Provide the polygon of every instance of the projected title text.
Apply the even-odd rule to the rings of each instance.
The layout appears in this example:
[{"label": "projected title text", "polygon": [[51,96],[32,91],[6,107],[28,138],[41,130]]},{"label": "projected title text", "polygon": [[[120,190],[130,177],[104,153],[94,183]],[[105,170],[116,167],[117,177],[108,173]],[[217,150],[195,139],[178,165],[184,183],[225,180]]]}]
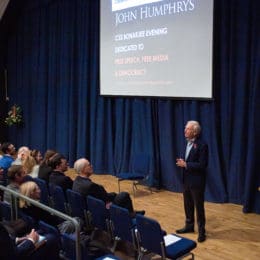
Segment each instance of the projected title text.
[{"label": "projected title text", "polygon": [[160,16],[171,15],[184,12],[190,12],[194,10],[195,9],[195,5],[193,0],[185,0],[183,1],[171,1],[167,3],[160,5],[147,5],[143,6],[138,9],[131,10],[126,11],[118,12],[115,13],[115,25],[117,26],[121,24],[131,22],[139,19],[142,20]]}]

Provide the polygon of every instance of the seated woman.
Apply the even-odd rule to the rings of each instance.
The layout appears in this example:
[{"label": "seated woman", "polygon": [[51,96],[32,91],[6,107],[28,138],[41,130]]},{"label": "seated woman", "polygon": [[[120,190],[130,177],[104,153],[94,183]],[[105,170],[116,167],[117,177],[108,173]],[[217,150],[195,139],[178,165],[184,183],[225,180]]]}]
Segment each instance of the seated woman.
[{"label": "seated woman", "polygon": [[54,150],[50,150],[50,149],[46,151],[43,159],[40,164],[39,168],[38,177],[46,181],[46,183],[49,183],[49,177],[52,171],[52,169],[49,164],[52,157],[58,153]]},{"label": "seated woman", "polygon": [[33,178],[37,178],[38,176],[39,168],[39,164],[38,166],[34,157],[30,155],[28,155],[24,161],[23,160],[22,164],[27,175],[31,176]]},{"label": "seated woman", "polygon": [[[37,221],[41,220],[51,225],[56,226],[62,222],[63,221],[59,218],[40,208],[36,206],[32,205],[26,201],[20,198],[19,202],[19,206],[23,213],[30,216],[36,221]],[[30,181],[23,183],[20,187],[20,193],[23,195],[35,200],[39,201],[41,193],[40,189],[36,183],[32,181]]]}]

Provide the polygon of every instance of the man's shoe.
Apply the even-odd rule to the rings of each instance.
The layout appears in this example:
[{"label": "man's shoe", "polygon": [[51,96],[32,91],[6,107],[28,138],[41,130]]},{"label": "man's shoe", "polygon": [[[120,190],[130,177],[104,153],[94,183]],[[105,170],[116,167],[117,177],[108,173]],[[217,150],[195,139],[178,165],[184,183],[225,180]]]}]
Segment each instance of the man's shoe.
[{"label": "man's shoe", "polygon": [[189,233],[193,233],[194,231],[194,227],[184,227],[184,228],[176,230],[176,233],[180,234]]},{"label": "man's shoe", "polygon": [[138,210],[140,211],[135,211],[136,214],[145,215],[145,210]]},{"label": "man's shoe", "polygon": [[204,242],[206,239],[206,235],[204,234],[199,234],[197,241],[200,242]]}]

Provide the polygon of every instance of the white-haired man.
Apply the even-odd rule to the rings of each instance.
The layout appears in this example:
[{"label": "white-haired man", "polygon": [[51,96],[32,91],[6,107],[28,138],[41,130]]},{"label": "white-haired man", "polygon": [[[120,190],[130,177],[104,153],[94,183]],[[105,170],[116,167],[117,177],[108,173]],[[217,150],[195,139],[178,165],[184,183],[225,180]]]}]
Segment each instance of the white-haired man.
[{"label": "white-haired man", "polygon": [[199,137],[201,130],[200,124],[196,121],[188,121],[185,127],[184,134],[187,141],[187,144],[184,150],[185,157],[176,159],[176,165],[182,169],[183,179],[183,190],[184,206],[186,218],[185,225],[183,229],[176,230],[176,232],[181,234],[184,233],[194,232],[194,208],[196,208],[196,212],[198,228],[199,235],[198,236],[198,242],[202,242],[206,240],[205,227],[205,223],[204,196],[206,180],[206,170],[208,162],[208,145],[203,141]]},{"label": "white-haired man", "polygon": [[119,194],[112,192],[108,193],[103,186],[91,181],[90,177],[93,173],[93,168],[90,162],[86,158],[82,158],[77,160],[74,164],[74,169],[77,171],[78,175],[74,180],[72,190],[78,192],[84,196],[90,195],[99,199],[105,202],[108,207],[111,202],[117,205],[128,209],[132,217],[134,217],[136,213],[145,214],[145,211],[134,211],[132,201],[128,192],[120,192]]}]

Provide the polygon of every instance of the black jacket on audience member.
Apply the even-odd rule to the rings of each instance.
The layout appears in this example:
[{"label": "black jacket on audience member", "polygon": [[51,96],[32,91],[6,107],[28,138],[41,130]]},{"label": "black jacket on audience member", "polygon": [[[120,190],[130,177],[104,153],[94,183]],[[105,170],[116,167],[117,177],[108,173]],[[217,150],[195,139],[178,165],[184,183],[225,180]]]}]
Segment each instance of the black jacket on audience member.
[{"label": "black jacket on audience member", "polygon": [[26,257],[35,247],[33,242],[27,239],[18,246],[15,243],[15,239],[10,236],[8,232],[2,224],[0,222],[0,259],[3,260],[25,259]]},{"label": "black jacket on audience member", "polygon": [[38,177],[46,181],[46,183],[49,183],[49,178],[52,171],[52,168],[49,166],[45,164],[43,164],[39,166],[39,170]]},{"label": "black jacket on audience member", "polygon": [[51,183],[61,187],[66,194],[66,189],[72,189],[73,182],[71,178],[67,176],[62,172],[56,171],[52,171],[51,175],[50,173],[49,183]]}]

